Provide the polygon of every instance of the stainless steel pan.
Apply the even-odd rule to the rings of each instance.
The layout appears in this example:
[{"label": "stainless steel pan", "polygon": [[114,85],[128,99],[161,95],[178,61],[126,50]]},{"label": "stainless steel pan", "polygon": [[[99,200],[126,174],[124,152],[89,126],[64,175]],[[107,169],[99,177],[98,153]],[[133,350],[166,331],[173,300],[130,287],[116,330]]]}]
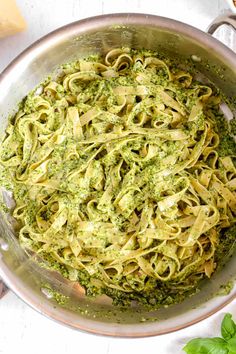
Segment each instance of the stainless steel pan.
[{"label": "stainless steel pan", "polygon": [[[142,14],[112,14],[87,19],[70,24],[55,31],[44,37],[31,46],[15,59],[0,76],[0,134],[4,132],[7,122],[7,116],[15,110],[19,101],[33,88],[52,72],[56,73],[59,64],[71,61],[75,58],[93,53],[104,53],[112,48],[124,46],[164,51],[169,56],[193,63],[199,72],[221,89],[232,102],[232,110],[236,110],[236,57],[235,53],[208,34],[183,23],[166,18]],[[216,296],[222,285],[236,277],[236,257],[232,258],[227,264],[224,269],[203,285],[201,292],[185,301],[181,304],[151,312],[134,307],[125,312],[118,308],[113,307],[110,300],[105,297],[93,300],[86,298],[80,288],[75,284],[67,282],[58,276],[39,268],[33,261],[24,254],[11,230],[2,217],[0,221],[0,275],[9,288],[28,304],[45,315],[71,327],[94,333],[117,336],[132,337],[148,336],[171,332],[188,326],[210,316],[235,298],[236,294],[236,285],[227,296]],[[236,20],[234,15],[219,18],[209,27],[209,33],[213,33],[217,27],[224,23],[236,27]],[[58,295],[59,303],[55,301],[49,287],[67,296],[68,299]]]}]

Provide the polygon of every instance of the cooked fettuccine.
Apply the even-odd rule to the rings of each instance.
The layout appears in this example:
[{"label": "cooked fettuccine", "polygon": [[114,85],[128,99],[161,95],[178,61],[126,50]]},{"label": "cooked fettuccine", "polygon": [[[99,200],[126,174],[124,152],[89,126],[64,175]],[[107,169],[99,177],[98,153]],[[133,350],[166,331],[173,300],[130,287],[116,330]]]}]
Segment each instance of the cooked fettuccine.
[{"label": "cooked fettuccine", "polygon": [[[159,60],[156,54],[148,51],[136,51],[125,48],[112,50],[103,58],[91,57],[63,66],[63,73],[55,81],[49,80],[25,98],[17,114],[10,120],[0,152],[3,180],[8,181],[7,188],[12,190],[16,204],[12,215],[18,222],[20,243],[22,247],[37,254],[49,268],[54,266],[72,281],[78,281],[91,293],[106,293],[113,297],[136,299],[141,298],[152,304],[166,304],[175,302],[176,296],[185,295],[196,289],[200,279],[211,276],[217,266],[217,252],[225,238],[224,231],[235,223],[236,205],[236,172],[233,153],[222,154],[219,149],[220,137],[217,121],[220,117],[219,110],[220,98],[212,87],[194,81],[190,73],[180,70],[167,59]],[[230,250],[233,241],[226,240]]]}]

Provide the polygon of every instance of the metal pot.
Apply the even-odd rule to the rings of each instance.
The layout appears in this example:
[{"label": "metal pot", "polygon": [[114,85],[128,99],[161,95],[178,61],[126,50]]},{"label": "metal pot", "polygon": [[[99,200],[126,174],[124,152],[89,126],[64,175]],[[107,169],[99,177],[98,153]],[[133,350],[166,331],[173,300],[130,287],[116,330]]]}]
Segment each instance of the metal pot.
[{"label": "metal pot", "polygon": [[[70,24],[55,31],[36,42],[15,59],[0,76],[0,125],[2,135],[7,124],[7,118],[16,108],[19,101],[32,89],[58,68],[59,64],[71,61],[78,57],[96,53],[103,53],[115,47],[125,47],[142,48],[164,51],[168,56],[180,58],[184,61],[191,59],[199,72],[212,81],[232,101],[236,110],[235,96],[236,92],[236,56],[233,52],[210,35],[183,23],[166,18],[142,14],[113,14],[90,18]],[[206,318],[220,309],[236,297],[236,285],[227,296],[216,296],[221,286],[234,278],[236,266],[236,257],[233,257],[221,271],[214,275],[212,279],[203,284],[201,292],[179,304],[151,312],[135,307],[126,311],[112,306],[110,299],[103,297],[92,300],[87,298],[76,284],[68,282],[57,275],[38,267],[35,262],[24,254],[13,234],[11,227],[1,217],[0,222],[0,243],[1,247],[0,268],[0,275],[6,284],[23,300],[35,309],[47,316],[71,327],[98,334],[128,337],[141,337],[162,334],[181,329]],[[222,17],[210,26],[209,30],[211,34],[221,23],[226,23],[236,27],[236,20],[234,15]],[[65,294],[68,298],[63,297],[50,291],[49,287],[60,293]],[[55,297],[59,298],[59,303],[55,301]]]}]

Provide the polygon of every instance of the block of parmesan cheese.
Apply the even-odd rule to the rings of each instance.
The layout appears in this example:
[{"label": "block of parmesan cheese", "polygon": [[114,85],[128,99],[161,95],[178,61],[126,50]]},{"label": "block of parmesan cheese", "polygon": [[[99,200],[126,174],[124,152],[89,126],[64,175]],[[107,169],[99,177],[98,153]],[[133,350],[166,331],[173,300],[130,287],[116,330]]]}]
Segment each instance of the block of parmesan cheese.
[{"label": "block of parmesan cheese", "polygon": [[0,0],[0,38],[14,34],[20,31],[23,31],[26,27],[26,23],[17,7],[15,0]]}]

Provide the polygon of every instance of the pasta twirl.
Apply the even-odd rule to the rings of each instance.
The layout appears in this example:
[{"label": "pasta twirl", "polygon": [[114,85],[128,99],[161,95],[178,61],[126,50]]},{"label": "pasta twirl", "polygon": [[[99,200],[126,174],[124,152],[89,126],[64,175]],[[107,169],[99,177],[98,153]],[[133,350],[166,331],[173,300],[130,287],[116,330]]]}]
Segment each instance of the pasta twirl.
[{"label": "pasta twirl", "polygon": [[[49,81],[43,85],[42,93],[37,94],[37,90],[28,95],[17,114],[11,119],[1,146],[2,185],[6,179],[10,182],[16,203],[13,215],[19,225],[19,240],[22,247],[37,253],[49,268],[55,266],[70,280],[81,282],[90,294],[105,292],[114,298],[140,299],[155,305],[164,305],[177,301],[196,289],[200,280],[211,275],[216,269],[218,260],[217,253],[222,243],[224,231],[235,224],[236,204],[236,172],[233,155],[222,156],[219,149],[220,135],[217,126],[219,99],[212,88],[194,81],[191,74],[172,66],[169,60],[160,60],[153,52],[124,49],[113,49],[103,58],[92,57],[78,60],[75,65],[64,65],[64,74],[54,81]],[[235,233],[229,244],[228,250],[235,239]]]}]

